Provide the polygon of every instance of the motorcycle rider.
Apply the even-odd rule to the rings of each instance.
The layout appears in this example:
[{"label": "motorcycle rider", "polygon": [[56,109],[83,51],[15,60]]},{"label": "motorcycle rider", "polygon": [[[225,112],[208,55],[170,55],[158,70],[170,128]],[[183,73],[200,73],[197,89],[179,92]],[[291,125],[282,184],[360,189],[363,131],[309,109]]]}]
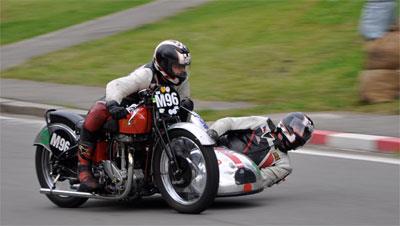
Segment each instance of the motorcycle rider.
[{"label": "motorcycle rider", "polygon": [[[95,152],[96,142],[99,136],[99,131],[110,116],[116,120],[126,117],[128,113],[126,106],[138,101],[138,91],[151,87],[153,85],[166,85],[173,86],[177,91],[182,99],[181,105],[188,109],[193,109],[193,102],[189,99],[190,93],[190,89],[188,79],[188,67],[191,62],[191,55],[189,49],[181,42],[174,40],[164,40],[155,49],[152,61],[149,63],[138,68],[126,76],[115,79],[109,82],[106,87],[105,99],[99,100],[92,106],[87,115],[84,122],[79,144],[78,157],[78,168],[80,184],[79,191],[93,191],[99,188],[99,184],[92,174],[91,161]],[[185,114],[179,114],[184,118]]]},{"label": "motorcycle rider", "polygon": [[292,171],[292,170],[287,152],[301,147],[308,142],[312,135],[314,128],[314,124],[312,120],[302,112],[296,112],[287,114],[276,127],[269,117],[258,116],[242,117],[229,117],[220,119],[210,126],[210,128],[207,132],[211,137],[217,141],[218,146],[225,146],[230,149],[246,155],[260,168],[263,179],[263,183],[264,187],[269,187],[285,179]]}]

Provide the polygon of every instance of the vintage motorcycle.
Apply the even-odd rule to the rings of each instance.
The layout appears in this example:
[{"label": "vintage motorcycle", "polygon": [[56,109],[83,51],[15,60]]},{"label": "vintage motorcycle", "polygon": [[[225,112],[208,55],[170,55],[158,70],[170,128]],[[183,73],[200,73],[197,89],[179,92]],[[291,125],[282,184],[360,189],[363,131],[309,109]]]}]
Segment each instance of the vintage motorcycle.
[{"label": "vintage motorcycle", "polygon": [[77,156],[79,136],[83,121],[83,117],[77,114],[60,110],[48,110],[45,115],[46,125],[41,129],[34,142],[36,149],[36,169],[39,182],[41,186],[40,192],[46,195],[52,202],[61,207],[78,207],[84,203],[90,198],[113,200],[120,200],[133,199],[160,193],[170,206],[181,213],[200,213],[212,204],[218,192],[219,184],[219,168],[214,147],[215,141],[209,137],[205,131],[193,123],[180,121],[178,114],[180,107],[180,98],[178,94],[172,87],[164,86],[159,86],[153,89],[147,89],[139,92],[140,102],[133,104],[127,108],[129,113],[127,117],[118,121],[111,119],[106,122],[102,131],[101,139],[97,142],[95,155],[92,160],[92,171],[101,186],[100,190],[92,193],[79,191],[79,182],[77,172]]}]

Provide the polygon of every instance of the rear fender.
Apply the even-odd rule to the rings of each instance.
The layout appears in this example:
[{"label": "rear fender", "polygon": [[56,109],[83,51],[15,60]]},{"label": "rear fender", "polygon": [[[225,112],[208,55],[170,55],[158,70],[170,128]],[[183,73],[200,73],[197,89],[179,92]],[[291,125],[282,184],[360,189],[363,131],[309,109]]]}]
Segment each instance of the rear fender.
[{"label": "rear fender", "polygon": [[64,155],[68,158],[74,156],[77,148],[79,137],[72,129],[67,126],[63,124],[58,123],[54,123],[47,126],[43,127],[39,133],[36,137],[33,145],[37,146],[41,146],[55,155],[59,156]]},{"label": "rear fender", "polygon": [[50,145],[49,147],[50,139],[50,135],[49,130],[47,126],[44,126],[37,135],[34,141],[33,145],[36,146],[41,146],[45,148],[47,150],[51,152]]},{"label": "rear fender", "polygon": [[83,116],[70,112],[62,110],[51,109],[46,111],[45,116],[46,123],[47,125],[41,129],[39,133],[36,137],[34,141],[34,146],[41,146],[54,154],[59,156],[63,153],[68,153],[75,154],[71,150],[76,152],[76,148],[78,143],[81,123],[83,122]]}]

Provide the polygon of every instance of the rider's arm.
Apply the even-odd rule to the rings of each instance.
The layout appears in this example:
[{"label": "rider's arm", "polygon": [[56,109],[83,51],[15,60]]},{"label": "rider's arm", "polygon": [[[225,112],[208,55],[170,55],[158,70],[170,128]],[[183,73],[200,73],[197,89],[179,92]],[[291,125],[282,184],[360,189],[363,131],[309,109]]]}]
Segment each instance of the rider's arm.
[{"label": "rider's arm", "polygon": [[148,68],[141,67],[136,70],[127,76],[115,79],[109,82],[106,87],[106,101],[113,101],[111,100],[117,101],[119,105],[124,98],[131,94],[147,88],[149,87],[152,79],[152,71]]},{"label": "rider's arm", "polygon": [[[259,166],[261,169],[263,180],[264,187],[269,187],[277,183],[278,183],[286,177],[292,172],[292,168],[290,164],[290,160],[287,154],[282,152],[278,150],[271,150],[271,152],[266,156],[264,160],[260,162]],[[262,166],[268,163],[266,162],[271,162],[272,159],[272,163],[271,166],[264,167]]]},{"label": "rider's arm", "polygon": [[209,128],[215,130],[218,134],[218,136],[222,136],[222,135],[231,130],[244,130],[249,129],[253,130],[258,127],[267,124],[268,117],[256,116],[251,116],[247,117],[228,117],[220,119],[214,122]]}]

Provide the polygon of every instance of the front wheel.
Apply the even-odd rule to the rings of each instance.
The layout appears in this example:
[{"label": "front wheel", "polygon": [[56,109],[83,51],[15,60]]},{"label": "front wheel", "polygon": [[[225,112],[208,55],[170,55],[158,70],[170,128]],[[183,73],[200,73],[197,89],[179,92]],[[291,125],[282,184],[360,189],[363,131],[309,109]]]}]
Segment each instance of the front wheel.
[{"label": "front wheel", "polygon": [[219,169],[215,153],[212,146],[203,146],[190,132],[183,130],[176,130],[169,133],[170,141],[169,145],[175,154],[181,172],[178,176],[173,174],[169,158],[164,148],[157,148],[154,158],[154,170],[155,182],[162,196],[170,206],[179,212],[184,213],[199,213],[205,210],[208,206],[212,204],[218,192],[219,180]]}]

